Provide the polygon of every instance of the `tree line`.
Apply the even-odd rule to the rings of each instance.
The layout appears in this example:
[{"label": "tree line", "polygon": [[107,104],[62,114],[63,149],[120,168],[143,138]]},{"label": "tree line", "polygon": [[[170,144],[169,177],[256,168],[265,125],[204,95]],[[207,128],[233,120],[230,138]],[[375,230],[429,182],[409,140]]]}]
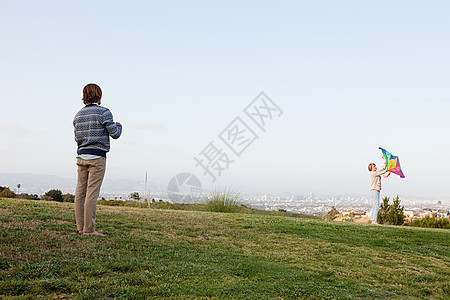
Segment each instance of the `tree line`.
[{"label": "tree line", "polygon": [[[8,187],[4,186],[0,186],[0,197],[7,198],[12,198],[32,200],[44,200],[48,201],[67,202],[74,203],[75,196],[69,193],[64,194],[58,189],[52,189],[48,191],[41,196],[35,194],[21,193],[17,193],[17,194]],[[17,188],[20,189],[20,183]]]}]

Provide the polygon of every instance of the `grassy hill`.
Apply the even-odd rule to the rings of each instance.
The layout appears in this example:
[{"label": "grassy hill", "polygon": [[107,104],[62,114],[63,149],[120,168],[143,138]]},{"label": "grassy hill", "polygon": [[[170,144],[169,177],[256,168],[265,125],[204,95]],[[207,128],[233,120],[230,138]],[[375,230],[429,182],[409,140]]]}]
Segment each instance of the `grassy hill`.
[{"label": "grassy hill", "polygon": [[450,230],[445,230],[329,222],[320,220],[245,214],[224,214],[207,212],[146,209],[98,205],[97,214],[98,230],[107,233],[108,237],[81,236],[75,232],[75,222],[72,204],[52,202],[0,199],[0,297],[23,299],[30,298],[136,299],[153,298],[186,299],[302,299],[326,298],[335,299],[383,299],[450,298]]}]

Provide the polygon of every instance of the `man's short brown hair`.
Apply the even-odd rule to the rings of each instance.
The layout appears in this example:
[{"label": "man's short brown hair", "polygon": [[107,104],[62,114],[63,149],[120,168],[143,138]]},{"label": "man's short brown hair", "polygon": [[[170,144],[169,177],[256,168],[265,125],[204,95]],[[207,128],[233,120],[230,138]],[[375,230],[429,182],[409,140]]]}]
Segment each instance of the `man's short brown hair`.
[{"label": "man's short brown hair", "polygon": [[371,171],[372,171],[372,165],[375,165],[375,163],[370,163],[368,166],[368,170]]},{"label": "man's short brown hair", "polygon": [[99,103],[102,96],[102,91],[100,87],[97,85],[92,83],[87,85],[86,85],[83,90],[83,97],[82,99],[85,105],[86,104]]}]

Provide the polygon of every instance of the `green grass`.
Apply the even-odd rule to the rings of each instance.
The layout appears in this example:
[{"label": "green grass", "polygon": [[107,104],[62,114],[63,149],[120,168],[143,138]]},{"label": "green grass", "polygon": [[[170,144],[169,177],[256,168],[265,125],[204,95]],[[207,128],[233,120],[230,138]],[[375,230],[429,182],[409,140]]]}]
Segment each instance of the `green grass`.
[{"label": "green grass", "polygon": [[153,298],[176,299],[427,299],[448,299],[450,295],[449,283],[450,273],[450,230],[384,226],[322,221],[320,220],[248,214],[228,214],[197,211],[184,211],[105,206],[99,204],[97,212],[97,229],[108,234],[106,238],[77,235],[72,204],[55,202],[0,199],[0,298],[26,299],[33,298],[112,299],[144,299]]},{"label": "green grass", "polygon": [[[223,204],[219,202],[219,209],[221,205],[226,208],[221,211],[213,211],[216,212],[232,212],[246,214],[253,214],[264,215],[279,216],[294,217],[298,218],[321,219],[317,216],[304,214],[286,211],[284,210],[274,211],[270,211],[248,207],[244,205],[237,201],[232,203],[228,202]],[[150,202],[150,208],[153,209],[184,210],[193,211],[210,211],[213,209],[207,204],[196,203],[192,204],[174,203],[167,202],[161,201]],[[147,202],[139,204],[138,202],[132,201],[103,200],[102,200],[98,200],[98,204],[111,206],[130,207],[146,209],[148,208]],[[231,204],[233,209],[229,210],[228,211],[227,207]],[[212,196],[210,199],[214,199]]]},{"label": "green grass", "polygon": [[215,191],[205,197],[207,210],[215,213],[216,212],[233,213],[238,211],[240,208],[239,195],[229,190],[225,190],[222,192]]}]

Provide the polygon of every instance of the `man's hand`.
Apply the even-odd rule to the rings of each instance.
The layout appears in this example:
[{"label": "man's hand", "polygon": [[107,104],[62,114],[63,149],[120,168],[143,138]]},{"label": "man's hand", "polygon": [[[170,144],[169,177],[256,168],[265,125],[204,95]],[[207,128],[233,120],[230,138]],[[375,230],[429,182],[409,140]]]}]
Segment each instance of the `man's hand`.
[{"label": "man's hand", "polygon": [[114,123],[118,126],[122,126],[123,125],[119,122]]}]

